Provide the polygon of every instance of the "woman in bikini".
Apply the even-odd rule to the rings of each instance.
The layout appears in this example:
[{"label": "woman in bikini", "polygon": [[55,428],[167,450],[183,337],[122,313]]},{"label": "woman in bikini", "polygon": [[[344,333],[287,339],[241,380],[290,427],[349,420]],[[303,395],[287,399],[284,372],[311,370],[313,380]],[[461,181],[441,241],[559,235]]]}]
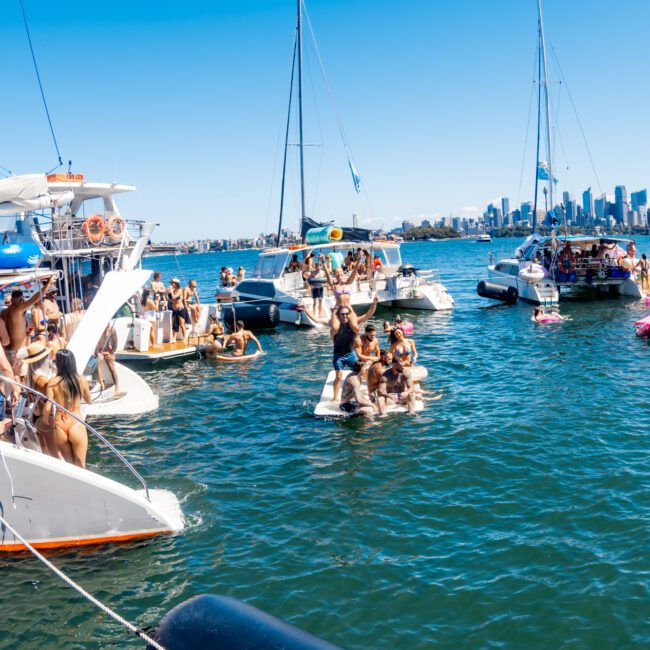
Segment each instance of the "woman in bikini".
[{"label": "woman in bikini", "polygon": [[198,325],[201,313],[201,305],[197,291],[197,283],[195,279],[190,279],[188,285],[184,290],[184,300],[191,316],[191,320],[194,331],[198,334]]},{"label": "woman in bikini", "polygon": [[143,289],[142,292],[141,305],[143,310],[144,318],[151,323],[150,336],[150,348],[161,347],[156,344],[157,317],[159,312],[159,300],[157,296],[152,300],[150,289]]},{"label": "woman in bikini", "polygon": [[172,311],[172,328],[175,341],[178,337],[179,332],[182,340],[186,340],[186,322],[191,320],[185,302],[184,293],[181,288],[180,281],[176,278],[171,279],[171,285],[167,293]]},{"label": "woman in bikini", "polygon": [[391,344],[390,350],[394,358],[399,358],[405,367],[410,367],[416,364],[417,352],[415,344],[412,339],[408,339],[401,328],[398,326],[392,330],[389,340]]},{"label": "woman in bikini", "polygon": [[[48,382],[46,395],[75,415],[81,417],[80,407],[82,398],[88,403],[92,402],[87,382],[84,377],[77,374],[76,360],[72,352],[67,349],[57,351],[56,360],[57,375]],[[88,444],[87,430],[83,423],[75,419],[60,409],[56,409],[54,417],[54,433],[59,457],[84,469]],[[54,405],[48,401],[44,408],[44,417],[50,417]]]},{"label": "woman in bikini", "polygon": [[[24,362],[27,366],[26,385],[42,394],[46,393],[48,384],[55,374],[51,363],[48,349],[40,339],[28,346]],[[28,400],[33,405],[32,412],[32,420],[40,440],[42,449],[48,455],[58,457],[58,450],[54,434],[54,425],[50,416],[45,417],[44,412],[45,400],[29,393]]]},{"label": "woman in bikini", "polygon": [[350,313],[348,322],[354,331],[358,332],[359,328],[358,318],[351,305],[352,284],[354,283],[358,270],[358,265],[354,265],[352,271],[346,279],[341,268],[337,268],[332,275],[326,265],[324,270],[328,280],[328,284],[335,298],[335,307],[332,313],[332,325],[338,322],[338,311],[344,307],[348,308]]}]

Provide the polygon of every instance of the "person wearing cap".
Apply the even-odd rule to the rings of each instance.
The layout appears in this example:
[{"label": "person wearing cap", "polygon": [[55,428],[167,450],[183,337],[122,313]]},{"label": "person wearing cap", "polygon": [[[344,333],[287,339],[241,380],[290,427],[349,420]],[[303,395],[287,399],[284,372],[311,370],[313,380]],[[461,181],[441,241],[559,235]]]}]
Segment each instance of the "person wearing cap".
[{"label": "person wearing cap", "polygon": [[185,300],[184,293],[181,287],[180,281],[176,278],[172,278],[170,287],[167,292],[172,312],[172,328],[175,341],[178,337],[179,332],[182,340],[186,340],[186,324],[190,319]]},{"label": "person wearing cap", "polygon": [[[27,347],[27,354],[23,362],[27,365],[26,385],[42,394],[46,393],[48,382],[56,375],[50,357],[50,351],[41,340],[38,339]],[[54,424],[51,416],[45,417],[43,413],[45,400],[30,393],[28,398],[34,405],[32,413],[33,421],[40,439],[43,451],[51,456],[58,457],[58,450],[54,434]]]},{"label": "person wearing cap", "polygon": [[47,292],[51,287],[54,281],[53,275],[48,281],[46,285],[34,294],[29,300],[25,300],[21,289],[14,289],[11,294],[11,303],[2,313],[9,334],[10,342],[6,347],[7,357],[10,363],[17,368],[16,364],[20,357],[26,354],[26,346],[28,342],[28,332],[26,318],[26,312],[37,304],[42,298],[42,291]]}]

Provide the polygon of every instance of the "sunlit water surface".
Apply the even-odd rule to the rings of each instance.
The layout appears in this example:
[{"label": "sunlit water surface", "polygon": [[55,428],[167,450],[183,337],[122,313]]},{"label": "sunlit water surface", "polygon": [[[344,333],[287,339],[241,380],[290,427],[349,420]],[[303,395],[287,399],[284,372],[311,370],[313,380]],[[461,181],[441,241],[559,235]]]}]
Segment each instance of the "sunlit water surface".
[{"label": "sunlit water surface", "polygon": [[[199,592],[233,595],[346,648],[509,647],[544,648],[617,648],[650,646],[649,405],[648,345],[634,336],[633,322],[648,311],[638,302],[620,298],[562,304],[565,323],[542,326],[531,323],[531,306],[499,306],[475,296],[475,285],[484,273],[488,250],[509,254],[519,242],[502,238],[488,245],[457,241],[405,244],[402,256],[420,267],[436,267],[456,302],[453,313],[412,313],[420,359],[430,372],[426,387],[445,393],[418,417],[398,416],[375,423],[318,421],[311,414],[330,366],[331,346],[327,334],[284,325],[259,337],[269,354],[249,364],[222,365],[197,359],[141,373],[160,396],[160,410],[138,418],[101,422],[100,427],[154,485],[177,493],[189,523],[184,533],[148,543],[55,555],[53,560],[78,582],[131,621],[154,625],[168,609]],[[106,648],[124,632],[31,558],[1,559],[0,647]],[[257,252],[236,252],[146,259],[146,267],[197,280],[204,299],[210,299],[221,265],[253,267]],[[121,480],[127,480],[109,454],[91,446],[91,465]],[[123,638],[117,645],[137,648],[140,642]],[[638,237],[640,251],[650,249],[650,240]],[[378,310],[378,322],[391,312]]]}]

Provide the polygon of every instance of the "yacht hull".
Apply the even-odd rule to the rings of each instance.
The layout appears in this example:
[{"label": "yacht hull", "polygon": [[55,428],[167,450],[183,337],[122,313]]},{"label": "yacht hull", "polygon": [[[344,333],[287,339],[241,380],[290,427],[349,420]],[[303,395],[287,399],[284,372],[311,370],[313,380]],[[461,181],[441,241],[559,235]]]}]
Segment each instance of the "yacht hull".
[{"label": "yacht hull", "polygon": [[[57,459],[0,441],[0,452],[4,461],[0,469],[0,508],[3,516],[29,543],[38,548],[57,548],[131,541],[179,531],[184,528],[184,520],[176,496],[165,490],[149,490],[151,502],[146,498],[144,490],[134,490],[115,481]],[[7,528],[0,528],[0,552],[13,552],[25,550],[23,545]]]}]

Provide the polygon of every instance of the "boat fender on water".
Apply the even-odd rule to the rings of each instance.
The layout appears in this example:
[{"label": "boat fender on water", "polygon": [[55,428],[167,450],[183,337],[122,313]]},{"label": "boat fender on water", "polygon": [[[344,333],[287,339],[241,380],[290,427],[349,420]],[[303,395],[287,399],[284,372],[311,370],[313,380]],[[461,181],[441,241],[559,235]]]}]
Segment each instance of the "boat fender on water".
[{"label": "boat fender on water", "polygon": [[104,236],[106,229],[104,221],[99,214],[94,214],[87,218],[83,225],[83,229],[85,234],[91,243],[96,244],[100,243]]},{"label": "boat fender on water", "polygon": [[[159,644],[170,650],[210,648],[218,648],[222,650],[249,650],[253,649],[276,650],[339,650],[337,646],[331,644],[241,601],[228,597],[204,594],[189,599],[174,608],[164,616],[152,636]],[[148,644],[147,649],[151,650],[152,646]]]},{"label": "boat fender on water", "polygon": [[230,330],[234,330],[236,320],[242,320],[246,329],[250,330],[275,328],[278,324],[280,320],[280,315],[278,306],[271,303],[262,303],[256,302],[252,303],[238,302],[234,302],[223,307],[223,320],[225,324]]},{"label": "boat fender on water", "polygon": [[477,292],[479,296],[496,300],[502,301],[508,304],[513,304],[517,302],[518,296],[518,290],[514,287],[507,287],[487,281],[481,280],[477,286]]},{"label": "boat fender on water", "polygon": [[110,217],[107,226],[107,231],[110,237],[114,241],[121,241],[124,236],[126,229],[126,223],[124,219],[119,215],[114,215]]}]

